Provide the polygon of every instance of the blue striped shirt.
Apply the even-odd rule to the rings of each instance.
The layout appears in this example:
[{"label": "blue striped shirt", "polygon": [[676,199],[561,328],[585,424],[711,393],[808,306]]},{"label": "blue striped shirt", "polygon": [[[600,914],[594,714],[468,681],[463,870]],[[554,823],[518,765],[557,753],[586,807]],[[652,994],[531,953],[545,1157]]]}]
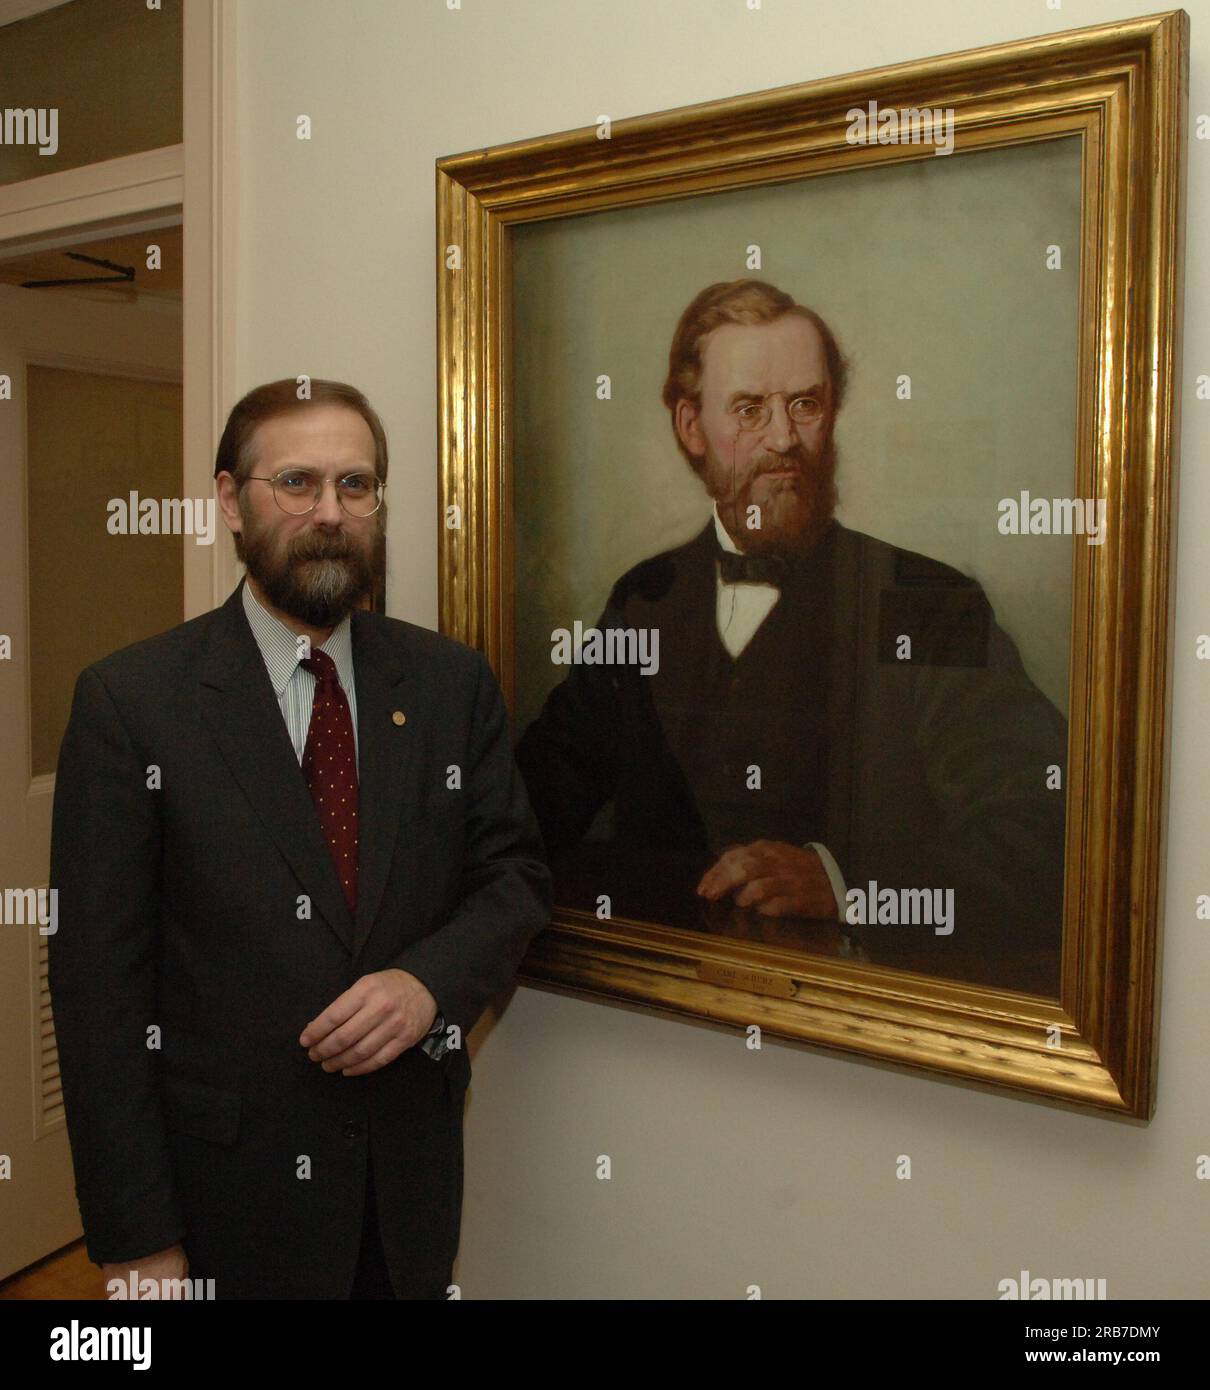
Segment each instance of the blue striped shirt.
[{"label": "blue striped shirt", "polygon": [[[249,584],[244,584],[242,605],[263,658],[300,765],[303,759],[314,699],[317,678],[300,664],[300,659],[310,653],[305,639],[291,630],[257,601]],[[332,658],[349,704],[359,768],[356,695],[351,640],[351,617],[347,614],[319,648]]]}]

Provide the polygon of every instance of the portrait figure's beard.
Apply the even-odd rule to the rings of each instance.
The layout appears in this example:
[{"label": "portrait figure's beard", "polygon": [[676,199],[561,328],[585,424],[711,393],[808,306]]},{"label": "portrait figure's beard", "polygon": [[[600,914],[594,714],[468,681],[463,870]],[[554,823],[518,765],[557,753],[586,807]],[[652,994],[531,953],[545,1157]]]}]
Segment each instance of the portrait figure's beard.
[{"label": "portrait figure's beard", "polygon": [[375,515],[375,530],[365,542],[360,542],[348,532],[303,531],[282,546],[274,529],[264,524],[241,506],[243,530],[234,536],[237,555],[272,606],[310,627],[321,629],[334,627],[365,597],[370,595],[385,572],[385,504]]},{"label": "portrait figure's beard", "polygon": [[[741,550],[752,553],[803,553],[812,550],[825,533],[835,513],[838,496],[836,483],[837,453],[832,433],[823,445],[814,451],[798,446],[784,453],[761,452],[747,461],[745,479],[732,496],[733,476],[738,482],[738,470],[733,474],[731,460],[722,460],[710,452],[707,485],[718,506],[719,515]],[[749,527],[749,508],[758,505],[760,527]],[[766,479],[765,474],[795,468],[794,477]]]}]

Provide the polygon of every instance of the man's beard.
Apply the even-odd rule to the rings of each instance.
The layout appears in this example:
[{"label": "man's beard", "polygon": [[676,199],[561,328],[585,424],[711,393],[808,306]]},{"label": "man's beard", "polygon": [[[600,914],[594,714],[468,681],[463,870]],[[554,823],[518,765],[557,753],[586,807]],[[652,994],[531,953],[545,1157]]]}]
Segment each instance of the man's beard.
[{"label": "man's beard", "polygon": [[345,532],[304,531],[295,536],[281,551],[273,530],[242,510],[243,530],[235,536],[236,553],[269,602],[278,610],[315,629],[334,628],[375,586],[385,573],[385,506],[376,515],[376,528],[368,549]]},{"label": "man's beard", "polygon": [[[814,459],[799,445],[783,454],[763,453],[749,461],[749,476],[731,501],[732,465],[710,454],[710,472],[722,485],[722,495],[711,488],[721,518],[741,550],[750,553],[802,554],[813,550],[831,525],[839,495],[835,480],[838,462],[834,439],[831,435]],[[799,470],[796,478],[777,480],[761,488],[764,503],[753,503],[753,489],[764,474],[793,468]],[[760,527],[748,526],[748,507],[758,504]]]}]

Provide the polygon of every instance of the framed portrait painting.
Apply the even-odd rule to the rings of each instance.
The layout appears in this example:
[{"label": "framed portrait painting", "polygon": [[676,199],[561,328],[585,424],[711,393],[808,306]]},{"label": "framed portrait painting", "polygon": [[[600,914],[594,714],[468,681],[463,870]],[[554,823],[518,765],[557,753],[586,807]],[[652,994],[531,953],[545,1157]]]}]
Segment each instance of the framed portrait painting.
[{"label": "framed portrait painting", "polygon": [[555,873],[556,913],[522,967],[530,981],[905,1065],[1112,1114],[1149,1117],[1154,1097],[1180,288],[1187,19],[1179,12],[724,100],[451,157],[438,162],[441,625],[486,652],[506,691],[521,772]]}]

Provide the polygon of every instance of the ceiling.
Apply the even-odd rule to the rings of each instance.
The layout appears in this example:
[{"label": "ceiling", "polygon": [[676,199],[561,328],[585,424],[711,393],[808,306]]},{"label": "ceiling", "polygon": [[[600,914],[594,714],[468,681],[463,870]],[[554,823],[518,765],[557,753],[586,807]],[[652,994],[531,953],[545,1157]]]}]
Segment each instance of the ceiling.
[{"label": "ceiling", "polygon": [[[0,261],[0,283],[18,285],[31,281],[104,278],[117,275],[116,271],[73,258],[72,252],[133,270],[133,279],[96,284],[40,289],[43,294],[67,294],[85,292],[93,299],[99,294],[125,300],[150,297],[180,301],[182,294],[182,228],[177,226],[138,233],[108,236],[101,239],[64,248],[31,252]],[[160,246],[161,269],[147,269],[148,245]]]}]

